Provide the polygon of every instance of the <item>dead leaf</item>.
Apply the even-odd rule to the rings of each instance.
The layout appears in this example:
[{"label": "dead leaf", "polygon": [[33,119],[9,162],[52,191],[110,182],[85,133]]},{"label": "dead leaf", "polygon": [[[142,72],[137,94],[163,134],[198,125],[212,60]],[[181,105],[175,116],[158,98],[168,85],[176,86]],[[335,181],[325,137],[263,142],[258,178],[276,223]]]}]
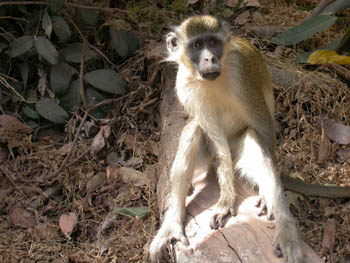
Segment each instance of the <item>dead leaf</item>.
[{"label": "dead leaf", "polygon": [[92,192],[96,190],[105,184],[106,180],[106,175],[103,173],[99,173],[90,178],[90,179],[87,184],[86,188],[87,192]]},{"label": "dead leaf", "polygon": [[239,25],[243,25],[243,24],[247,23],[248,19],[250,15],[250,10],[248,10],[244,12],[237,16],[235,20],[235,23]]},{"label": "dead leaf", "polygon": [[119,158],[117,153],[115,152],[111,152],[107,155],[106,160],[107,164],[110,166],[115,167],[118,163],[118,158]]},{"label": "dead leaf", "polygon": [[338,54],[337,52],[328,50],[316,50],[311,54],[307,60],[307,63],[318,65],[330,63],[334,63],[339,65],[343,65],[350,64],[350,56],[343,56]]},{"label": "dead leaf", "polygon": [[8,115],[0,115],[0,128],[4,128],[7,131],[15,133],[30,133],[32,132],[32,128],[25,124],[24,124],[15,117]]},{"label": "dead leaf", "polygon": [[70,142],[66,144],[64,144],[59,150],[58,148],[57,153],[61,155],[65,155],[69,153],[72,147],[72,144],[74,143]]},{"label": "dead leaf", "polygon": [[324,255],[330,251],[333,247],[335,242],[336,228],[336,222],[334,218],[329,218],[324,228],[324,230],[322,242],[322,254]]},{"label": "dead leaf", "polygon": [[107,166],[106,171],[107,182],[109,185],[114,184],[114,183],[116,180],[118,176],[118,174],[119,168],[111,166]]},{"label": "dead leaf", "polygon": [[252,26],[248,28],[248,32],[263,39],[271,37],[276,34],[281,32],[285,30],[284,27],[280,26]]},{"label": "dead leaf", "polygon": [[158,143],[153,141],[147,141],[146,144],[147,150],[152,154],[156,156],[159,156],[159,150]]},{"label": "dead leaf", "polygon": [[94,138],[91,147],[91,153],[92,155],[96,155],[99,151],[103,149],[105,145],[105,139],[106,139],[110,136],[111,132],[111,126],[109,125],[105,125],[101,127],[99,132],[98,133]]},{"label": "dead leaf", "polygon": [[339,158],[341,162],[343,162],[350,159],[350,149],[348,148],[343,148],[345,149],[341,149],[338,153]]},{"label": "dead leaf", "polygon": [[70,238],[70,234],[73,232],[74,228],[78,221],[78,219],[75,213],[71,212],[67,214],[62,214],[59,219],[59,226],[61,230],[67,238]]},{"label": "dead leaf", "polygon": [[36,225],[36,221],[32,212],[23,208],[19,207],[20,208],[15,208],[10,212],[9,217],[12,223],[15,225],[25,228],[31,227]]},{"label": "dead leaf", "polygon": [[187,0],[187,5],[191,5],[195,4],[200,0]]},{"label": "dead leaf", "polygon": [[[240,6],[241,7],[245,6],[256,7],[261,7],[261,5],[258,0],[244,0]],[[234,7],[238,4],[239,0],[225,0],[225,5],[230,7]]]},{"label": "dead leaf", "polygon": [[337,143],[342,144],[350,144],[350,126],[346,126],[333,120],[327,119],[323,119],[323,125],[326,135],[331,139]]},{"label": "dead leaf", "polygon": [[126,183],[131,183],[136,186],[146,186],[148,183],[149,182],[147,176],[141,172],[133,169],[132,168],[122,167],[118,169],[122,177],[123,182]]},{"label": "dead leaf", "polygon": [[128,167],[137,168],[141,167],[142,163],[143,163],[143,159],[139,157],[131,157],[126,163],[126,164]]},{"label": "dead leaf", "polygon": [[321,163],[325,162],[329,157],[331,150],[331,146],[329,142],[327,137],[325,135],[324,126],[322,122],[321,127],[321,131],[322,129],[320,144],[318,152],[318,162]]}]

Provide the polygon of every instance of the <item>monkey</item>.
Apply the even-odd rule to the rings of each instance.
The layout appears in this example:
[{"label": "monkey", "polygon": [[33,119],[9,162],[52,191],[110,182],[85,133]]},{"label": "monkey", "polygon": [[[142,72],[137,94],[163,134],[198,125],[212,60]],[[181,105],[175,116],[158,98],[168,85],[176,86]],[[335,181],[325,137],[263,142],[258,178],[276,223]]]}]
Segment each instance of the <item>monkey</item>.
[{"label": "monkey", "polygon": [[261,205],[265,208],[268,220],[274,218],[276,231],[273,243],[274,252],[276,256],[285,258],[287,263],[303,263],[304,254],[301,246],[302,240],[296,221],[288,207],[280,177],[277,173],[275,165],[275,153],[276,139],[274,119],[275,103],[271,80],[265,64],[259,51],[246,40],[233,35],[228,23],[212,16],[191,16],[166,35],[166,44],[169,55],[166,61],[175,62],[178,66],[175,88],[178,99],[189,117],[180,137],[177,152],[170,171],[170,182],[171,188],[167,208],[160,228],[149,247],[149,255],[151,262],[159,262],[166,244],[174,239],[188,246],[188,240],[184,233],[183,224],[185,216],[185,200],[191,184],[193,174],[196,168],[204,163],[209,164],[215,168],[220,188],[220,197],[214,208],[214,215],[210,221],[210,228],[215,229],[224,227],[226,216],[235,215],[236,194],[234,183],[234,176],[243,177],[252,185],[257,187]]}]

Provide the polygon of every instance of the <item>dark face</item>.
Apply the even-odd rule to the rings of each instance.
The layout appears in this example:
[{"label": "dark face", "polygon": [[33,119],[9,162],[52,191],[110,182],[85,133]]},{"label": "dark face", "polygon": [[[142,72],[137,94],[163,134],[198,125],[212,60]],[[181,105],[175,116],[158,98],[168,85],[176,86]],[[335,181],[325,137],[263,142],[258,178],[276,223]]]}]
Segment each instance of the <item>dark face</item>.
[{"label": "dark face", "polygon": [[193,64],[195,68],[199,73],[203,79],[210,80],[215,80],[220,74],[221,67],[220,62],[223,52],[223,43],[219,38],[211,34],[203,35],[192,40],[187,48],[187,54]]}]

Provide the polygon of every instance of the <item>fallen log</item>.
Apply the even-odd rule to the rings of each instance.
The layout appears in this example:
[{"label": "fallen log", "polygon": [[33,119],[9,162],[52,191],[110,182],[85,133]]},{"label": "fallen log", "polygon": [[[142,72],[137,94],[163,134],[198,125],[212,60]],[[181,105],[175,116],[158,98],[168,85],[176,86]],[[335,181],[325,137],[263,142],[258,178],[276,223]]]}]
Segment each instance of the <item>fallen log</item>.
[{"label": "fallen log", "polygon": [[[198,262],[205,263],[245,262],[250,263],[280,263],[284,260],[276,257],[273,252],[272,244],[275,231],[273,222],[267,220],[264,216],[260,217],[257,215],[258,209],[254,206],[258,197],[256,191],[244,181],[236,180],[235,184],[239,196],[237,204],[238,211],[237,216],[229,218],[224,228],[217,230],[210,229],[210,219],[213,215],[212,208],[219,198],[219,188],[215,174],[197,171],[192,182],[193,188],[186,200],[186,210],[185,231],[190,243],[189,247],[185,247],[178,243],[170,245],[170,258],[177,262],[183,263],[187,262],[194,263]],[[159,178],[157,186],[157,197],[159,209],[162,215],[165,210],[170,188],[169,183],[169,171],[177,150],[179,136],[186,121],[185,115],[174,93],[175,69],[170,69],[166,74],[166,80],[163,91],[163,98],[160,108],[162,123],[161,151],[158,170]],[[321,263],[322,261],[307,244],[302,243],[305,253],[305,263]],[[277,72],[272,70],[272,76]],[[279,79],[273,76],[273,80]]]}]

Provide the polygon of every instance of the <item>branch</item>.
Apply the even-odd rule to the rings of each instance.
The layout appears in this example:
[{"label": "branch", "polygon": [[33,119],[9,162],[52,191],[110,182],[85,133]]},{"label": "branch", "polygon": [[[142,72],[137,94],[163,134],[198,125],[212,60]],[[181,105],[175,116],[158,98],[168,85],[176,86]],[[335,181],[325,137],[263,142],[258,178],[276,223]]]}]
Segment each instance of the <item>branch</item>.
[{"label": "branch", "polygon": [[11,5],[46,5],[50,4],[48,2],[38,1],[21,1],[17,2],[9,1],[7,2],[2,2],[1,1],[0,6]]}]

